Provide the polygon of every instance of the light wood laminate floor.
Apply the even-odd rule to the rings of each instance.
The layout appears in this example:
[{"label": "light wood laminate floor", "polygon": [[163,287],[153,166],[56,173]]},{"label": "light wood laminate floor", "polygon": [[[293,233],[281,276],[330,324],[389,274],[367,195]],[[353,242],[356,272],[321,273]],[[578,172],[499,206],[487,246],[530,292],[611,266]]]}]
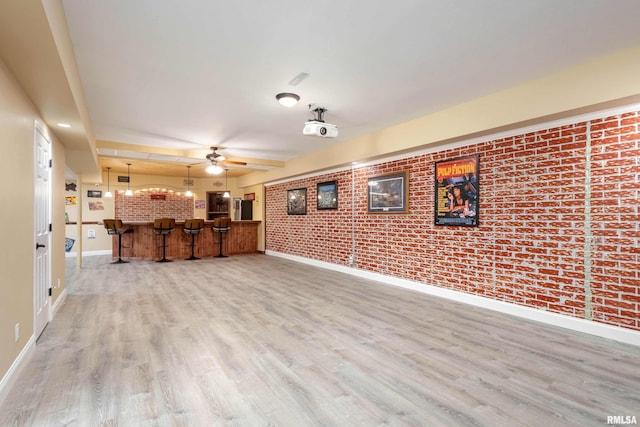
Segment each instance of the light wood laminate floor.
[{"label": "light wood laminate floor", "polygon": [[68,272],[68,299],[39,340],[35,354],[0,407],[0,426],[471,426],[606,426],[608,415],[640,416],[640,348],[552,327],[279,258],[258,254],[165,263],[139,261],[112,266],[109,256],[85,258],[83,270]]}]

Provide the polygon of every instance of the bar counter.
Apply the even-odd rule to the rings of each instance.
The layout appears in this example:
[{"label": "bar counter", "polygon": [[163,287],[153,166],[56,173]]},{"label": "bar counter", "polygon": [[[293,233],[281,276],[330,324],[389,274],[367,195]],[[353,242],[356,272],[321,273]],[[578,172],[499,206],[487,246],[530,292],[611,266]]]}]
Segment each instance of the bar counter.
[{"label": "bar counter", "polygon": [[[129,229],[122,235],[122,258],[154,260],[162,258],[162,236],[155,234],[153,227],[153,222],[125,222],[124,225]],[[241,220],[243,221],[231,221],[230,229],[223,235],[222,254],[227,255],[257,252],[258,226],[262,221]],[[166,236],[166,257],[170,259],[187,259],[191,254],[191,235],[184,232],[184,222],[176,222],[174,231]],[[215,256],[219,254],[219,233],[212,230],[213,221],[206,221],[201,233],[195,236],[195,244],[194,253],[196,257],[202,258]],[[112,245],[112,256],[117,258],[118,250],[118,238],[114,237]]]}]

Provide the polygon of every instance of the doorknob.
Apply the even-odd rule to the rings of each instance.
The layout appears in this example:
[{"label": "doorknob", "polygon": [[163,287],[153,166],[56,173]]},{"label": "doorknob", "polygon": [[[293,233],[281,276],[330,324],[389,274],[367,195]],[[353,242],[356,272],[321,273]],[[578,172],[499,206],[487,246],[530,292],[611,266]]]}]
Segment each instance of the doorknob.
[{"label": "doorknob", "polygon": [[36,250],[38,250],[39,248],[43,248],[47,247],[43,244],[36,243]]}]

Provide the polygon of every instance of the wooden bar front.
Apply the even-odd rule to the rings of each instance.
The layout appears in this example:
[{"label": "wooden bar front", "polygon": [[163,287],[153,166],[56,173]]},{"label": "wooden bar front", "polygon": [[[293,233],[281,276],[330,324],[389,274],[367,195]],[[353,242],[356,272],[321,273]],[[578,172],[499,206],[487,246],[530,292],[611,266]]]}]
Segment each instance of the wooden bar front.
[{"label": "wooden bar front", "polygon": [[[162,236],[155,234],[152,223],[131,222],[123,224],[130,229],[122,237],[122,257],[127,258],[155,260],[162,258]],[[222,250],[223,255],[229,255],[258,252],[257,247],[259,221],[242,220],[244,221],[232,221],[229,231],[224,232]],[[174,231],[166,237],[166,257],[170,259],[187,259],[191,254],[191,235],[184,232],[184,223],[176,223]],[[195,236],[195,244],[194,253],[196,257],[202,258],[215,256],[219,254],[219,233],[212,230],[213,221],[206,221],[202,232]],[[118,239],[114,237],[112,245],[112,255],[117,258],[118,250]]]}]

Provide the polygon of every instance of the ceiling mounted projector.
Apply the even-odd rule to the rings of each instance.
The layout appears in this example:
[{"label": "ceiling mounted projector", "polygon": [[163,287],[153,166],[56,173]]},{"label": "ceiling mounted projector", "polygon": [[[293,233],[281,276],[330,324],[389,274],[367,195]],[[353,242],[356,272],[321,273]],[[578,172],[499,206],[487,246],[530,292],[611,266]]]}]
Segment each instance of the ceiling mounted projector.
[{"label": "ceiling mounted projector", "polygon": [[303,131],[303,135],[314,136],[318,136],[328,138],[334,138],[338,136],[338,130],[337,126],[333,124],[325,123],[323,119],[323,114],[328,110],[310,103],[309,110],[314,114],[314,118],[306,122]]},{"label": "ceiling mounted projector", "polygon": [[334,138],[338,136],[338,130],[336,125],[319,122],[314,120],[312,121],[306,121],[303,130],[303,134],[310,136],[319,136],[327,138]]}]

